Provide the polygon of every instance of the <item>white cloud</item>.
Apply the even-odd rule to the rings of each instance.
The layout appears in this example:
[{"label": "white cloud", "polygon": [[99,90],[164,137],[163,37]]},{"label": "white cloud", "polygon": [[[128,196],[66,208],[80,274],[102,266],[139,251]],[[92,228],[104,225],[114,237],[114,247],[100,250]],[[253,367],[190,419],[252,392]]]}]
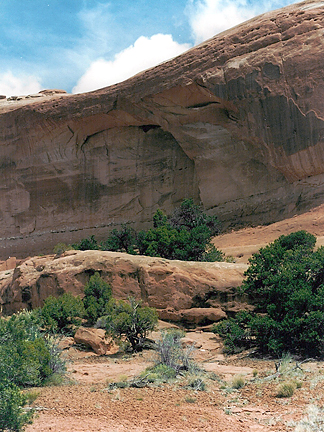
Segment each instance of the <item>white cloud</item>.
[{"label": "white cloud", "polygon": [[110,61],[100,58],[92,63],[86,72],[79,80],[77,84],[73,89],[73,93],[78,93],[90,91],[117,83],[123,81],[139,72],[154,66],[164,61],[179,55],[190,48],[190,44],[180,44],[173,40],[172,35],[156,34],[150,38],[142,36],[137,39],[135,43],[124,50],[115,55],[114,60]]},{"label": "white cloud", "polygon": [[84,31],[83,37],[79,41],[79,45],[77,48],[82,57],[89,59],[93,59],[110,51],[111,49],[111,45],[114,41],[115,33],[119,33],[114,20],[114,18],[110,11],[111,7],[109,3],[105,4],[100,3],[91,8],[84,8],[79,12],[77,16]]},{"label": "white cloud", "polygon": [[200,43],[210,38],[223,31],[231,28],[253,17],[265,12],[279,8],[298,1],[299,0],[260,0],[252,3],[245,0],[188,0],[187,11],[189,18],[189,22],[192,29],[194,39],[196,44]]},{"label": "white cloud", "polygon": [[39,79],[34,76],[30,76],[24,75],[16,76],[10,71],[0,74],[0,94],[8,96],[17,95],[17,96],[22,95],[26,95],[30,94],[37,93],[42,89]]},{"label": "white cloud", "polygon": [[251,18],[257,14],[257,10],[250,5],[244,0],[191,0],[188,6],[190,24],[192,29],[195,40],[195,43],[199,43],[219,33]]}]

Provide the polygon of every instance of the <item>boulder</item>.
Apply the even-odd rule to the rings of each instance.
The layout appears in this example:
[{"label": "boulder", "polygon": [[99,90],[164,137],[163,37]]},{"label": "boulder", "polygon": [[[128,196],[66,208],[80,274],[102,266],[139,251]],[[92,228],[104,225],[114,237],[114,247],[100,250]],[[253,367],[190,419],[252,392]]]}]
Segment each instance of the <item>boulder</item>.
[{"label": "boulder", "polygon": [[25,258],[27,254],[50,253],[58,242],[72,243],[93,234],[104,240],[108,231],[124,222],[129,222],[136,228],[148,228],[158,207],[169,213],[185,198],[192,197],[210,213],[219,216],[225,228],[269,223],[292,216],[324,202],[324,38],[324,3],[317,0],[308,0],[261,15],[222,33],[183,54],[116,85],[85,94],[69,95],[53,90],[42,91],[48,98],[16,100],[11,96],[12,102],[0,104],[0,173],[4,185],[0,191],[1,236],[0,258],[5,259],[10,255]]},{"label": "boulder", "polygon": [[6,261],[2,262],[0,262],[0,272],[2,271],[11,270],[15,268],[17,264],[17,260],[16,257],[9,257]]},{"label": "boulder", "polygon": [[64,90],[60,89],[44,89],[46,90],[42,90],[38,93],[40,94],[47,95],[60,94],[64,94],[68,93]]},{"label": "boulder", "polygon": [[79,327],[74,336],[74,340],[76,343],[83,344],[91,348],[96,354],[103,355],[107,354],[114,346],[114,344],[111,339],[106,338],[105,334],[105,330],[101,329],[89,328]]},{"label": "boulder", "polygon": [[204,325],[222,320],[227,318],[226,312],[220,308],[193,308],[181,311],[181,315],[182,319],[185,323],[197,325]]}]

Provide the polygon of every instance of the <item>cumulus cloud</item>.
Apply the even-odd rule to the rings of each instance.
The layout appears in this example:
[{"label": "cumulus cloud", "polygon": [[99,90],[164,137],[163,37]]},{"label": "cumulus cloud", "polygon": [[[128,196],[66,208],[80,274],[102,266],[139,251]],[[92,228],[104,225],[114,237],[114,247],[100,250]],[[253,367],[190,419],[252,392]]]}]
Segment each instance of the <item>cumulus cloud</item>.
[{"label": "cumulus cloud", "polygon": [[251,3],[247,0],[188,0],[187,9],[187,13],[195,42],[197,44],[202,42],[225,30],[233,27],[259,14],[285,6],[299,0],[263,0]]},{"label": "cumulus cloud", "polygon": [[199,43],[219,33],[251,18],[257,14],[257,10],[250,5],[244,0],[191,0],[188,6],[189,19],[195,41],[195,43]]},{"label": "cumulus cloud", "polygon": [[26,95],[35,93],[39,92],[42,88],[39,79],[34,76],[21,75],[21,76],[15,75],[10,71],[0,74],[0,94],[8,96],[17,95]]},{"label": "cumulus cloud", "polygon": [[100,58],[93,62],[83,76],[79,80],[77,84],[73,89],[73,93],[78,93],[90,91],[120,82],[134,75],[139,72],[154,66],[164,61],[179,55],[190,48],[190,44],[180,44],[173,40],[172,35],[156,34],[149,38],[142,36],[137,39],[135,43],[124,50],[115,55],[114,59],[110,61]]}]

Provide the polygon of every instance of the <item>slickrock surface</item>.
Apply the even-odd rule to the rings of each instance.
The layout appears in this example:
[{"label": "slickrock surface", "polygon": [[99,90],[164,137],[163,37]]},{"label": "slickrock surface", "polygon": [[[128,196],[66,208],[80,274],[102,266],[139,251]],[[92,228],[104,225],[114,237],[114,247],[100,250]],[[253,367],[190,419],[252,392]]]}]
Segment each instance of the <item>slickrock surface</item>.
[{"label": "slickrock surface", "polygon": [[323,37],[324,5],[322,1],[309,0],[258,17],[220,34],[174,59],[142,73],[122,83],[90,93],[77,95],[55,94],[41,98],[10,101],[0,99],[0,214],[2,230],[0,257],[6,259],[9,255],[21,257],[41,252],[48,253],[60,240],[68,243],[95,233],[103,237],[108,230],[124,221],[132,221],[136,227],[147,225],[158,206],[169,212],[185,197],[193,197],[211,213],[217,214],[226,226],[267,223],[283,219],[323,203],[324,195],[324,41]]},{"label": "slickrock surface", "polygon": [[241,283],[246,266],[242,264],[220,263],[204,263],[173,261],[157,258],[129,255],[120,253],[97,251],[71,251],[59,258],[52,256],[36,257],[28,259],[17,265],[14,270],[0,272],[0,306],[4,313],[10,313],[26,307],[33,308],[42,306],[45,299],[50,295],[57,296],[65,292],[70,292],[75,295],[83,295],[84,286],[95,271],[99,272],[103,278],[111,284],[114,297],[125,298],[132,296],[143,299],[145,303],[158,309],[160,317],[174,321],[183,321],[193,325],[204,325],[224,318],[228,312],[235,312],[247,306],[244,301],[237,293],[237,288]]}]

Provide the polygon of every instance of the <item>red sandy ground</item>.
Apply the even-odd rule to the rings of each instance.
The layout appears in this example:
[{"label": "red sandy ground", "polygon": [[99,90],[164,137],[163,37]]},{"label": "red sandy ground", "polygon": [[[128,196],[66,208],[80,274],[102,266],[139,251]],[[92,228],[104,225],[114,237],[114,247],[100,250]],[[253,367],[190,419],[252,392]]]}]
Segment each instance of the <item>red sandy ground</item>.
[{"label": "red sandy ground", "polygon": [[[153,362],[153,351],[148,351],[129,357],[118,354],[114,354],[100,357],[91,353],[79,353],[72,349],[72,360],[69,366],[69,377],[74,381],[67,385],[37,389],[41,393],[34,403],[39,415],[32,425],[28,426],[27,432],[131,432],[169,432],[208,431],[212,432],[275,431],[294,431],[293,421],[299,421],[304,415],[306,407],[312,402],[320,406],[324,404],[324,366],[321,362],[303,364],[298,376],[294,378],[302,383],[302,387],[296,390],[292,397],[281,399],[276,397],[277,388],[280,382],[291,378],[285,376],[269,380],[263,379],[275,372],[275,362],[250,358],[245,354],[227,357],[222,354],[220,342],[213,333],[191,333],[187,335],[194,340],[198,340],[203,347],[196,352],[196,360],[206,371],[214,372],[216,379],[206,379],[207,391],[196,391],[187,389],[181,383],[157,387],[108,390],[108,383],[137,375]],[[245,381],[245,386],[239,390],[232,389],[233,376],[242,375]]]}]

